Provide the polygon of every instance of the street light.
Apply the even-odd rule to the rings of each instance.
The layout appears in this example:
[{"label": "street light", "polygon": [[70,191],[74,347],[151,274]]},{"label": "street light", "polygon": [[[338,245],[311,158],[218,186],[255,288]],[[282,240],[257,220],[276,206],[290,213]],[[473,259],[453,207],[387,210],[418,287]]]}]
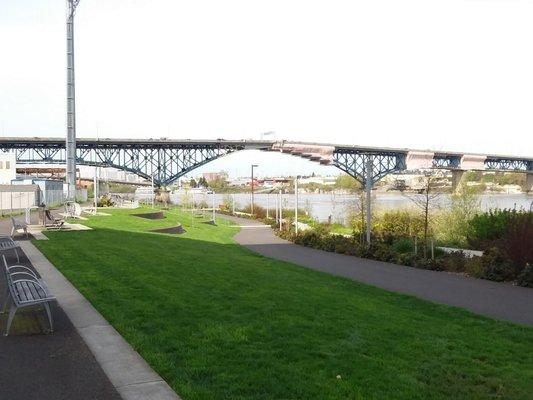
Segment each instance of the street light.
[{"label": "street light", "polygon": [[258,167],[258,165],[254,164],[252,164],[251,167],[251,210],[252,218],[254,215],[254,168]]}]

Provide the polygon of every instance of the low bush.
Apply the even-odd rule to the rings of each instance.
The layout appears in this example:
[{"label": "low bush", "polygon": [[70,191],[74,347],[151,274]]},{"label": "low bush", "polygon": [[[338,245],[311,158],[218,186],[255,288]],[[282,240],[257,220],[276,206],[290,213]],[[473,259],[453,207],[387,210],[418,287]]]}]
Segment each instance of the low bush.
[{"label": "low bush", "polygon": [[433,260],[429,258],[417,257],[416,259],[415,257],[414,267],[422,269],[435,270],[443,270],[441,264],[440,264],[435,260]]},{"label": "low bush", "polygon": [[380,215],[377,215],[373,230],[377,235],[384,235],[388,234],[397,237],[404,237],[412,235],[422,235],[424,228],[424,222],[422,216],[418,213],[414,213],[407,210],[390,210],[392,211],[387,211]]},{"label": "low bush", "polygon": [[369,249],[369,253],[370,257],[380,261],[389,262],[395,262],[397,254],[392,247],[386,243],[374,241]]},{"label": "low bush", "polygon": [[533,263],[533,227],[533,213],[522,210],[493,210],[477,215],[472,219],[470,233],[468,240],[471,247],[483,250],[495,247],[505,250],[510,260],[519,268],[524,266],[528,263]]},{"label": "low bush", "polygon": [[533,265],[529,264],[527,264],[518,277],[517,283],[521,286],[529,287],[533,288]]},{"label": "low bush", "polygon": [[516,271],[511,262],[507,257],[500,249],[494,247],[485,252],[485,253],[481,258],[483,269],[484,278],[495,281],[508,281],[516,279]]},{"label": "low bush", "polygon": [[417,256],[413,253],[401,253],[396,255],[396,257],[395,262],[402,265],[414,267],[416,266],[416,262]]},{"label": "low bush", "polygon": [[464,253],[460,251],[454,252],[443,255],[438,258],[438,262],[440,265],[442,270],[453,272],[465,272],[465,268],[466,260]]},{"label": "low bush", "polygon": [[505,253],[496,247],[491,248],[481,257],[466,258],[463,252],[445,253],[441,251],[436,252],[436,259],[426,258],[413,253],[413,242],[408,238],[395,238],[391,235],[387,235],[374,239],[370,247],[361,245],[356,238],[334,234],[330,234],[327,226],[320,225],[315,229],[307,230],[297,234],[289,230],[279,232],[280,236],[301,245],[321,250],[345,254],[424,269],[462,273],[475,277],[498,281],[511,281],[518,280],[518,283],[524,286],[533,286],[533,268],[528,264],[526,268],[517,268]]},{"label": "low bush", "polygon": [[254,218],[259,219],[265,219],[266,217],[266,208],[264,208],[258,205],[254,204],[253,210],[253,214],[251,210],[251,205],[246,206],[246,207],[239,211],[249,214],[252,214]]},{"label": "low bush", "polygon": [[98,207],[111,207],[115,204],[114,203],[110,197],[106,195],[102,196],[98,199],[97,204]]},{"label": "low bush", "polygon": [[410,253],[414,252],[414,247],[413,240],[410,238],[400,238],[393,243],[393,248],[395,252],[400,253]]},{"label": "low bush", "polygon": [[484,267],[481,258],[476,256],[471,258],[470,258],[465,261],[465,272],[470,276],[478,278],[484,278],[485,276],[484,271]]}]

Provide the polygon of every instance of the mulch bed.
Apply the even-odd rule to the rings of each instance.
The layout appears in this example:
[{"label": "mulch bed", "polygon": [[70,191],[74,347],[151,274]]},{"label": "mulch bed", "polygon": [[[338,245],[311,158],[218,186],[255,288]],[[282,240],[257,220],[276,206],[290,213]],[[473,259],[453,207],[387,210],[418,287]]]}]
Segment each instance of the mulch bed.
[{"label": "mulch bed", "polygon": [[143,218],[155,220],[158,219],[163,219],[165,218],[164,213],[160,211],[160,212],[143,213],[139,214],[132,214],[132,215]]}]

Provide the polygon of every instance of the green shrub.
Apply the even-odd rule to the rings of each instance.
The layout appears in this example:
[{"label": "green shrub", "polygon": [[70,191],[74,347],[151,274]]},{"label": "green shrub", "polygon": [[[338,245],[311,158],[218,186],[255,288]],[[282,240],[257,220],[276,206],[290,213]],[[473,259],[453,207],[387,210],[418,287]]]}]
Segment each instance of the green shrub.
[{"label": "green shrub", "polygon": [[482,257],[474,257],[465,261],[465,271],[471,276],[479,278],[483,278],[495,281],[511,281],[517,278],[517,270],[512,263],[500,249],[493,247],[485,252]]},{"label": "green shrub", "polygon": [[495,281],[509,281],[516,278],[516,271],[512,264],[504,253],[499,249],[494,247],[485,252],[485,253],[481,258],[482,264],[484,271],[484,278]]},{"label": "green shrub", "polygon": [[429,258],[428,258],[418,257],[420,258],[416,258],[414,266],[417,268],[432,270],[443,270],[440,266],[436,261]]},{"label": "green shrub", "polygon": [[396,240],[393,245],[393,248],[395,252],[400,253],[407,253],[411,252],[411,254],[414,250],[414,248],[413,239],[409,238],[403,238]]},{"label": "green shrub", "polygon": [[294,240],[296,244],[298,244],[309,247],[315,248],[319,248],[321,247],[320,242],[321,244],[321,235],[314,230],[308,230],[303,232],[296,235]]},{"label": "green shrub", "polygon": [[527,264],[518,277],[517,283],[521,286],[529,287],[533,288],[533,265],[529,264]]},{"label": "green shrub", "polygon": [[523,211],[505,209],[501,210],[496,210],[490,210],[487,212],[479,214],[473,217],[470,223],[471,227],[468,239],[469,244],[476,248],[485,249],[493,246],[493,242],[502,239],[513,225],[522,219],[528,220],[532,218],[532,213]]},{"label": "green shrub", "polygon": [[417,256],[413,253],[399,253],[401,254],[396,254],[396,257],[395,262],[401,265],[409,266],[414,267],[416,266]]},{"label": "green shrub", "polygon": [[465,257],[463,252],[459,251],[457,252],[453,252],[442,256],[438,258],[438,262],[442,270],[453,272],[465,272],[465,265],[467,261]]},{"label": "green shrub", "polygon": [[393,262],[396,258],[396,254],[391,246],[385,243],[374,241],[369,249],[370,257],[380,261],[389,262]]},{"label": "green shrub", "polygon": [[484,267],[481,258],[476,256],[466,260],[465,265],[465,272],[470,276],[478,278],[483,278],[485,277],[484,272]]},{"label": "green shrub", "polygon": [[414,213],[406,210],[394,210],[392,211],[388,211],[377,217],[373,227],[374,233],[378,235],[392,235],[396,237],[405,237],[413,235],[422,235],[424,228],[424,223],[423,219],[418,213]]}]

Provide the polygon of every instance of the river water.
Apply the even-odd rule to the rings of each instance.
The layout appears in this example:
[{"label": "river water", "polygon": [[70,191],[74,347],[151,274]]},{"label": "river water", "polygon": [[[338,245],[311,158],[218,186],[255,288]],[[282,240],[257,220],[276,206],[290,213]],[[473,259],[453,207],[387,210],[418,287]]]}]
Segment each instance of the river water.
[{"label": "river water", "polygon": [[[299,209],[303,209],[314,218],[320,221],[327,221],[330,216],[334,222],[345,223],[350,211],[359,205],[359,196],[352,194],[341,194],[327,193],[321,194],[299,193]],[[481,210],[511,208],[523,208],[529,210],[533,205],[533,195],[519,194],[484,194],[479,196]],[[190,201],[194,198],[195,203],[206,202],[210,208],[214,201],[215,207],[224,202],[224,198],[234,199],[236,208],[243,208],[251,203],[251,193],[239,193],[230,195],[216,194],[204,194],[200,193],[185,195],[176,193],[171,195],[171,203],[178,204],[185,201],[185,197]],[[379,210],[413,208],[413,202],[406,196],[400,193],[373,193],[372,198],[374,209]],[[277,194],[255,193],[253,203],[265,208],[269,208],[274,212]],[[295,194],[282,194],[282,200],[283,208],[294,208]],[[450,201],[450,196],[444,194],[435,199],[435,206],[444,208]]]}]

